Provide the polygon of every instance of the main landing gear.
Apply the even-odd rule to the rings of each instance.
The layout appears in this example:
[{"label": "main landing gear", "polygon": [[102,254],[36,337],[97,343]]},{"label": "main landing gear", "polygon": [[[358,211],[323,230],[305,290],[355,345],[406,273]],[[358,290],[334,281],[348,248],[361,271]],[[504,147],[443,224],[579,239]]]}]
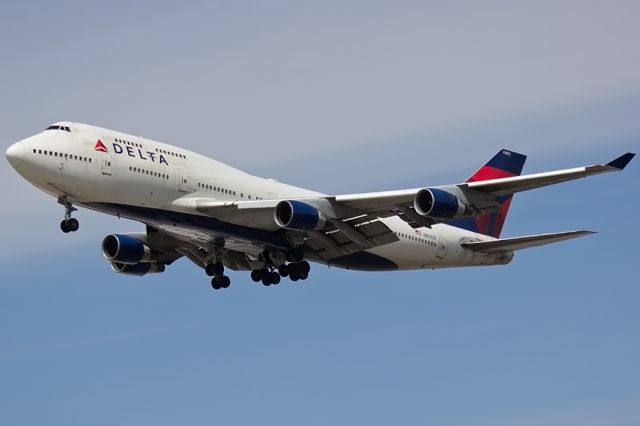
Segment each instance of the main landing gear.
[{"label": "main landing gear", "polygon": [[265,267],[261,269],[256,269],[251,272],[251,279],[255,282],[262,282],[263,285],[267,286],[280,284],[281,278],[288,277],[292,281],[304,280],[308,278],[310,267],[309,263],[306,261],[299,261],[281,265],[277,268],[271,267],[272,268]]},{"label": "main landing gear", "polygon": [[224,274],[224,266],[222,262],[216,262],[212,264],[207,264],[205,267],[205,271],[207,275],[213,277],[211,281],[211,285],[213,289],[218,290],[222,288],[228,288],[231,282],[229,277]]},{"label": "main landing gear", "polygon": [[265,267],[261,269],[252,270],[251,275],[251,279],[255,282],[262,282],[266,286],[275,285],[279,284],[281,280],[281,276],[276,272],[275,272],[269,268]]},{"label": "main landing gear", "polygon": [[[310,271],[310,266],[308,262],[303,260],[303,253],[300,251],[285,254],[276,254],[265,252],[264,256],[258,262],[254,263],[255,266],[262,264],[262,268],[251,270],[251,280],[257,283],[260,282],[265,286],[278,285],[281,281],[281,279],[287,277],[294,282],[307,279]],[[225,273],[225,269],[224,264],[219,260],[223,258],[224,253],[218,249],[202,260],[205,265],[204,269],[206,274],[211,277],[211,287],[216,290],[229,287],[231,282],[230,278]]]},{"label": "main landing gear", "polygon": [[58,202],[63,205],[65,209],[64,220],[60,224],[60,228],[64,233],[75,232],[79,229],[79,223],[77,219],[71,217],[72,213],[77,210],[73,205],[67,196],[58,198]]}]

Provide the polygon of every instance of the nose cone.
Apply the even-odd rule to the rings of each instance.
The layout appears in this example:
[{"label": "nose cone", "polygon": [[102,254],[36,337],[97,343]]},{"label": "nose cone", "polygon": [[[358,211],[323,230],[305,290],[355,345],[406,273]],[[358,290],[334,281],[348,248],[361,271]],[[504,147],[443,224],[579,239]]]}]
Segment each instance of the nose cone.
[{"label": "nose cone", "polygon": [[25,149],[23,143],[17,142],[12,145],[7,149],[6,153],[6,157],[8,161],[13,167],[17,169],[21,165],[24,160],[25,154]]}]

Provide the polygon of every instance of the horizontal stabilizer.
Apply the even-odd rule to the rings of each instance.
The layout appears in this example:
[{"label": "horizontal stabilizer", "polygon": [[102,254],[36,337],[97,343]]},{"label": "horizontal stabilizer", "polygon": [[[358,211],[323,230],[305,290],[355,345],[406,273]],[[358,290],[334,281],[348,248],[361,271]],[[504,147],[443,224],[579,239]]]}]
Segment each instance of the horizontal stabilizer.
[{"label": "horizontal stabilizer", "polygon": [[474,251],[486,253],[495,253],[506,252],[540,246],[565,240],[594,234],[596,232],[584,230],[578,230],[574,231],[570,231],[535,235],[487,241],[481,241],[462,243],[462,247]]}]

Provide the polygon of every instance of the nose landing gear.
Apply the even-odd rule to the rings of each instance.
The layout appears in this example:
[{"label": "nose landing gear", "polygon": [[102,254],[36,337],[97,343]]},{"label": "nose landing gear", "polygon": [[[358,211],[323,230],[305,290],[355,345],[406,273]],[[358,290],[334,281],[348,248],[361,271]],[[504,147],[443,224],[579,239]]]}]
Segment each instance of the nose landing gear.
[{"label": "nose landing gear", "polygon": [[72,213],[77,210],[67,196],[58,198],[58,202],[63,205],[65,209],[64,220],[60,224],[60,228],[64,233],[75,232],[79,229],[79,223],[77,219],[71,217]]}]

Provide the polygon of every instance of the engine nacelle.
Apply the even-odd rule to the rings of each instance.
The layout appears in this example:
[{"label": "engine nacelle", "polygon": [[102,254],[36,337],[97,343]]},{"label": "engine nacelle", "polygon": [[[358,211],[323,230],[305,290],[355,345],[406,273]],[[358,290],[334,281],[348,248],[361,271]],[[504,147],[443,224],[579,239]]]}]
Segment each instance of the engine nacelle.
[{"label": "engine nacelle", "polygon": [[274,215],[275,221],[279,227],[291,230],[306,231],[311,231],[320,229],[324,227],[326,223],[326,219],[324,215],[314,207],[301,201],[292,200],[288,201],[282,201],[277,204]]},{"label": "engine nacelle", "polygon": [[106,236],[102,243],[102,251],[103,255],[107,260],[123,264],[133,265],[142,262],[152,262],[151,249],[147,246],[139,239],[125,234],[112,234]]},{"label": "engine nacelle", "polygon": [[434,188],[420,189],[416,195],[414,201],[414,208],[418,214],[427,217],[442,219],[449,219],[469,215],[471,211],[468,207],[453,194],[446,191]]},{"label": "engine nacelle", "polygon": [[160,273],[165,271],[165,265],[157,262],[144,262],[133,264],[128,264],[116,262],[111,262],[111,266],[112,270],[118,273],[126,274],[131,275],[142,276],[148,273]]}]

